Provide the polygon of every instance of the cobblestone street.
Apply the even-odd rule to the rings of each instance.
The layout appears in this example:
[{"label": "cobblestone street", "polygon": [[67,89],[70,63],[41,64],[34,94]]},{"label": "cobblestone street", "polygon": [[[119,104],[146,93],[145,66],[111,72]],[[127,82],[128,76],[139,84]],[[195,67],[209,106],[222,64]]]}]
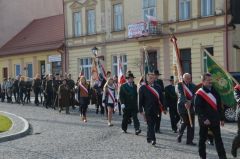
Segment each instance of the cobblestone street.
[{"label": "cobblestone street", "polygon": [[[88,111],[88,123],[83,123],[80,119],[79,113],[75,110],[71,110],[69,116],[52,109],[47,109],[41,106],[20,105],[0,103],[0,110],[10,112],[23,117],[28,120],[32,127],[32,134],[16,140],[0,143],[0,159],[95,159],[125,159],[129,158],[134,159],[191,159],[198,158],[198,148],[196,147],[187,146],[185,143],[185,135],[181,144],[176,143],[176,135],[170,129],[169,117],[164,114],[161,127],[162,134],[157,134],[157,145],[154,147],[146,143],[146,125],[143,121],[142,117],[140,115],[142,133],[137,137],[134,133],[133,125],[129,125],[128,134],[123,134],[121,131],[121,117],[118,113],[113,116],[113,127],[108,127],[105,116],[97,115],[96,116],[94,107],[90,107]],[[230,152],[231,144],[234,135],[233,131],[237,127],[226,124],[225,128],[222,131],[222,135],[226,151],[229,158],[231,158]],[[208,158],[213,159],[218,158],[216,152],[215,147],[211,146],[207,146],[207,150]],[[195,142],[198,143],[198,128],[196,128],[195,135]],[[229,132],[228,128],[231,129]]]}]

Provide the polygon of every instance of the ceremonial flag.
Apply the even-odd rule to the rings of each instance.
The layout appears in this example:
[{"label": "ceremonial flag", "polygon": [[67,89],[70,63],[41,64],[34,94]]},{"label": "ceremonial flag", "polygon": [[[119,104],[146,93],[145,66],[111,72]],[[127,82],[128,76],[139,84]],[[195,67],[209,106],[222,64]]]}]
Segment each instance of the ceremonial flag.
[{"label": "ceremonial flag", "polygon": [[118,78],[119,88],[120,86],[121,85],[126,82],[126,80],[122,70],[122,61],[120,57],[118,57]]},{"label": "ceremonial flag", "polygon": [[91,75],[91,80],[93,80],[94,81],[99,79],[97,65],[96,58],[92,58],[92,62],[91,73],[92,77]]},{"label": "ceremonial flag", "polygon": [[106,72],[99,58],[98,61],[98,72],[100,75],[100,72],[105,80],[106,80]]},{"label": "ceremonial flag", "polygon": [[212,74],[213,82],[213,86],[221,96],[221,99],[224,105],[230,106],[234,106],[236,103],[234,96],[233,84],[232,79],[228,72],[223,69],[214,59],[206,49],[204,49],[205,54],[206,52],[207,60],[207,68],[208,72]]},{"label": "ceremonial flag", "polygon": [[177,78],[178,82],[182,82],[182,75],[183,75],[181,62],[180,61],[180,53],[177,43],[177,38],[173,35],[170,40],[172,42],[173,46],[173,73],[175,77],[176,80]]}]

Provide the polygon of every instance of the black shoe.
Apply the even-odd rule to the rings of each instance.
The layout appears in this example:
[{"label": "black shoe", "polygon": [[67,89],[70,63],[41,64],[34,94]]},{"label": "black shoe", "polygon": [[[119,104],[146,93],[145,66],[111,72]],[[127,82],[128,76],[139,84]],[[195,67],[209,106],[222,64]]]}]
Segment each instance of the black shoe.
[{"label": "black shoe", "polygon": [[122,133],[127,133],[127,131],[126,130],[122,130]]},{"label": "black shoe", "polygon": [[178,135],[177,140],[178,143],[181,143],[182,135]]},{"label": "black shoe", "polygon": [[237,149],[232,148],[231,151],[231,153],[233,157],[237,157]]},{"label": "black shoe", "polygon": [[141,129],[135,131],[135,135],[139,135],[141,133]]},{"label": "black shoe", "polygon": [[192,142],[188,142],[185,144],[192,146],[196,146],[196,143]]},{"label": "black shoe", "polygon": [[156,145],[156,141],[152,141],[151,143],[153,146]]}]

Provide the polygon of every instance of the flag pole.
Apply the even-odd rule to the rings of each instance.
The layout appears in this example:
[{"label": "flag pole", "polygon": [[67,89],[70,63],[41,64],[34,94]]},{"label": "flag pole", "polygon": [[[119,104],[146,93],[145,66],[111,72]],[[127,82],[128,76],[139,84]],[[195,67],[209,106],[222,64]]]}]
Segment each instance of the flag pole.
[{"label": "flag pole", "polygon": [[[182,86],[185,97],[186,97],[186,91],[185,93],[183,85],[182,76],[183,76],[181,62],[180,64],[179,50],[177,46],[177,41],[176,43],[177,38],[175,36],[172,29],[171,31],[170,29],[171,33],[170,35],[171,39],[172,44],[173,42],[174,48],[172,49],[175,49],[176,59],[178,67],[179,65],[178,70],[179,68],[178,73],[178,78],[180,79],[178,79],[180,83]],[[191,108],[187,109],[188,117],[189,118],[190,126],[193,127],[193,124],[190,111],[190,109]],[[181,79],[180,77],[181,75]]]},{"label": "flag pole", "polygon": [[219,66],[230,78],[231,76],[231,78],[235,84],[239,84],[239,83],[226,69],[222,67],[223,66],[219,64],[207,50],[203,48],[200,49],[204,51],[202,52],[204,52]]}]

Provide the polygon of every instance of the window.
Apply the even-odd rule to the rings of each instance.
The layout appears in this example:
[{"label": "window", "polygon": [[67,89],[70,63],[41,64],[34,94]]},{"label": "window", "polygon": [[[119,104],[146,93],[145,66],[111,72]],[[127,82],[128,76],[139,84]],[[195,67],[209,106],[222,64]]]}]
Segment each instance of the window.
[{"label": "window", "polygon": [[206,16],[210,16],[214,14],[214,0],[201,0],[201,16],[205,17]]},{"label": "window", "polygon": [[190,0],[179,0],[179,19],[182,20],[190,19],[191,5],[191,4]]},{"label": "window", "polygon": [[190,74],[192,73],[191,62],[191,49],[181,49],[180,52],[180,58],[183,71],[183,73],[190,73]]},{"label": "window", "polygon": [[80,58],[80,63],[79,67],[80,73],[82,70],[83,75],[85,76],[87,80],[90,80],[91,78],[91,72],[92,62],[92,58],[82,58],[81,60]]},{"label": "window", "polygon": [[81,12],[76,12],[72,15],[74,16],[73,20],[74,18],[74,33],[75,37],[77,37],[81,35],[82,35],[82,31],[81,16]]},{"label": "window", "polygon": [[18,64],[16,64],[15,67],[15,76],[17,76],[21,74],[21,66]]},{"label": "window", "polygon": [[115,4],[114,6],[113,4],[114,19],[114,31],[118,31],[123,29],[123,9],[122,4]]},{"label": "window", "polygon": [[[203,69],[204,73],[207,73],[208,72],[207,67],[207,57],[205,51],[203,54]],[[214,56],[214,48],[212,47],[206,47],[205,49],[213,56]]]},{"label": "window", "polygon": [[122,70],[123,74],[126,74],[127,70],[127,55],[122,55],[118,56],[112,56],[112,74],[114,75],[118,75],[118,58],[120,58],[120,60],[122,63]]},{"label": "window", "polygon": [[87,13],[87,22],[88,34],[95,34],[95,10],[88,10]]},{"label": "window", "polygon": [[32,64],[27,64],[27,76],[31,78],[33,77],[33,73]]},{"label": "window", "polygon": [[147,17],[145,16],[149,15],[155,17],[156,17],[156,0],[143,0],[143,16],[144,20],[147,20]]}]

